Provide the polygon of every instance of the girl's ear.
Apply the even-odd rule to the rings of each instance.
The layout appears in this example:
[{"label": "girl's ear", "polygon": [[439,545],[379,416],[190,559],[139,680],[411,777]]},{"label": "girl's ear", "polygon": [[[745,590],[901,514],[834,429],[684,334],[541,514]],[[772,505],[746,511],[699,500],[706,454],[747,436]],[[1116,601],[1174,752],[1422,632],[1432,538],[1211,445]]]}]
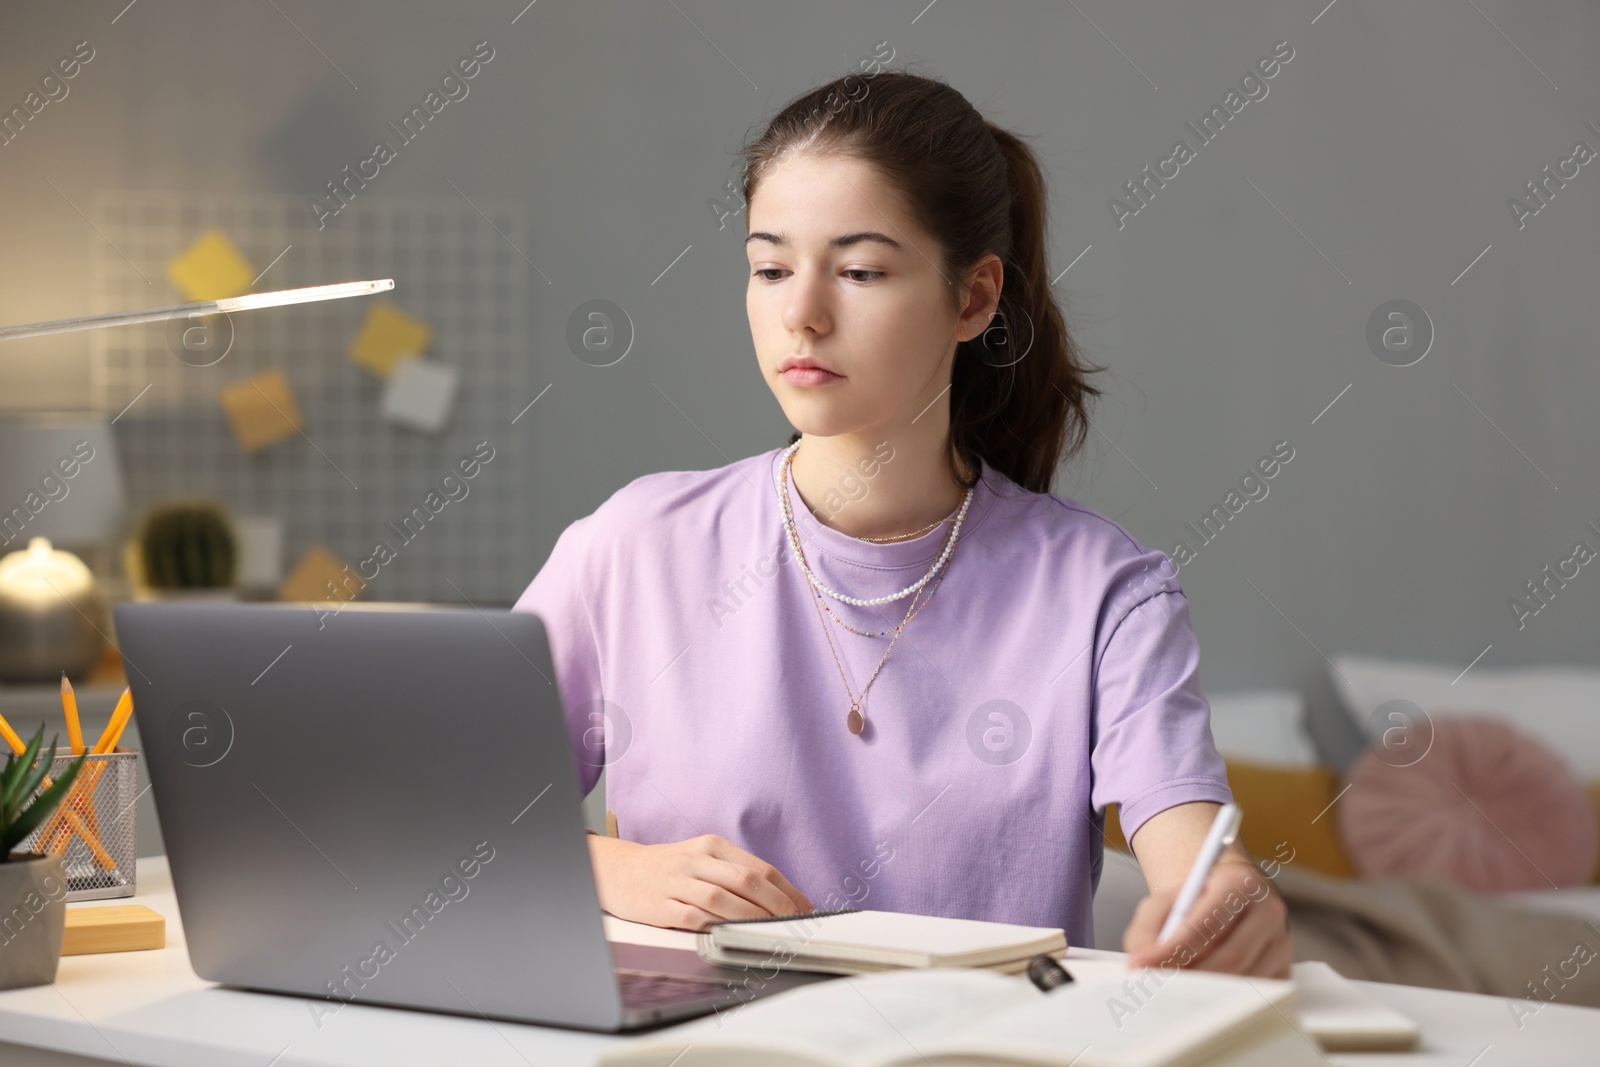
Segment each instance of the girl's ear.
[{"label": "girl's ear", "polygon": [[979,336],[992,325],[999,310],[999,300],[1003,284],[1003,268],[998,257],[991,254],[969,271],[964,285],[958,292],[958,307],[962,309],[958,339],[964,341]]}]

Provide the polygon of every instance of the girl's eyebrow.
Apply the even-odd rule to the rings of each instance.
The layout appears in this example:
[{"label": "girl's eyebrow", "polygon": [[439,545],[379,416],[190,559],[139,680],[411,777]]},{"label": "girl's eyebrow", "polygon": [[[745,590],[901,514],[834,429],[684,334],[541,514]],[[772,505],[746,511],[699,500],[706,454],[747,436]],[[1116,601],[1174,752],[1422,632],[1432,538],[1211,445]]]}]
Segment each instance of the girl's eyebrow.
[{"label": "girl's eyebrow", "polygon": [[[828,243],[828,247],[835,249],[849,248],[857,244],[870,241],[880,243],[897,252],[904,251],[904,246],[899,242],[882,233],[875,231],[863,231],[834,237]],[[746,246],[755,241],[764,241],[782,247],[788,247],[791,243],[788,234],[756,231],[748,235],[745,242]]]}]

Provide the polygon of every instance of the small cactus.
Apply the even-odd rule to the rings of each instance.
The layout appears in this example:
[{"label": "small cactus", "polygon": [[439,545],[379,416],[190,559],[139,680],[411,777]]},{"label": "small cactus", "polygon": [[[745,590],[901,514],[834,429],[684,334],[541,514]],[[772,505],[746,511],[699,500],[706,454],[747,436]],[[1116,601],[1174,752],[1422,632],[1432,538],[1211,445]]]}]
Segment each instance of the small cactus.
[{"label": "small cactus", "polygon": [[234,584],[237,561],[237,543],[227,512],[219,503],[197,501],[163,505],[152,508],[144,520],[140,540],[145,585],[158,589],[193,589],[227,587]]}]

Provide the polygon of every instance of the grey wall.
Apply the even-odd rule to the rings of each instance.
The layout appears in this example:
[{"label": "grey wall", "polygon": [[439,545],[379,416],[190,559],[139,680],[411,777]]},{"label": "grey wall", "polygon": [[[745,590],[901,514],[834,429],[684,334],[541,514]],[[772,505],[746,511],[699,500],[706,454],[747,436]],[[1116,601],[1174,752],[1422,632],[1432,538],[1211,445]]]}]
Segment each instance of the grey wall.
[{"label": "grey wall", "polygon": [[[743,309],[742,219],[720,231],[708,205],[735,171],[732,155],[746,131],[794,94],[848,70],[887,40],[900,60],[947,78],[996,122],[1031,135],[1052,180],[1054,271],[1089,249],[1057,284],[1088,358],[1111,366],[1088,451],[1060,472],[1055,488],[1120,521],[1144,543],[1168,549],[1280,440],[1295,457],[1182,572],[1211,691],[1262,685],[1300,686],[1323,718],[1323,742],[1342,751],[1322,657],[1344,651],[1401,655],[1484,666],[1595,660],[1600,575],[1584,571],[1521,630],[1506,602],[1600,526],[1594,306],[1600,162],[1587,164],[1520,230],[1506,203],[1581,140],[1600,149],[1600,12],[1593,3],[1222,3],[728,3],[539,2],[512,23],[523,3],[204,4],[198,0],[112,0],[91,5],[9,4],[0,16],[0,105],[10,109],[74,42],[90,40],[97,56],[1,155],[0,322],[32,321],[83,312],[94,233],[78,212],[106,187],[311,196],[481,39],[497,57],[363,196],[467,196],[519,200],[528,210],[529,351],[507,353],[552,390],[506,440],[531,457],[542,505],[526,535],[545,551],[563,527],[643,472],[716,466],[783,442],[789,427],[757,372]],[[1120,230],[1106,203],[1171,145],[1281,40],[1296,54],[1227,128]],[[87,346],[72,337],[0,347],[0,403],[26,409],[87,404]],[[580,363],[565,346],[568,313],[596,297],[622,305],[638,333],[628,358],[606,369]],[[1376,359],[1364,336],[1371,312],[1396,297],[1419,303],[1438,334],[1422,362],[1400,369]],[[507,601],[532,576],[504,575]],[[157,278],[152,304],[172,295]]]}]

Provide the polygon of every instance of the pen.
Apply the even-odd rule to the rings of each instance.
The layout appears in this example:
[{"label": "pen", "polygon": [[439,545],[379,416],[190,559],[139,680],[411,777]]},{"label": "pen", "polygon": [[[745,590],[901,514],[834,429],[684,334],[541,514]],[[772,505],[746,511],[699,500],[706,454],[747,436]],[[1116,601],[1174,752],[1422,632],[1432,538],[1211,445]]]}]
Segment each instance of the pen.
[{"label": "pen", "polygon": [[85,751],[74,690],[64,671],[61,680],[61,697],[71,750],[74,755],[79,755]]},{"label": "pen", "polygon": [[1163,944],[1181,927],[1200,892],[1210,872],[1226,847],[1235,840],[1242,817],[1241,809],[1235,804],[1229,803],[1221,806],[1159,934],[1155,944]]}]

